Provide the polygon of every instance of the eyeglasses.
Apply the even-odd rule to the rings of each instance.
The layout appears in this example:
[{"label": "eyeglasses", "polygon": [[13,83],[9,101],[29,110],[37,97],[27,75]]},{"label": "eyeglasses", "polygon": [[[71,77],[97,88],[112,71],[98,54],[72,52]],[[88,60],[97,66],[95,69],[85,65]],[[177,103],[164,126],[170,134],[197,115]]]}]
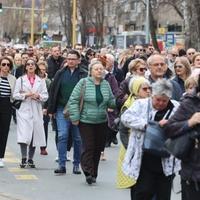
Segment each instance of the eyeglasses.
[{"label": "eyeglasses", "polygon": [[31,63],[26,63],[27,66],[33,65],[32,66],[36,64],[33,62],[29,62]]},{"label": "eyeglasses", "polygon": [[139,68],[137,69],[141,72],[143,72],[147,71],[147,68]]},{"label": "eyeglasses", "polygon": [[76,58],[67,58],[67,60],[76,61],[78,59]]},{"label": "eyeglasses", "polygon": [[2,67],[6,66],[10,67],[10,63],[1,63],[1,66],[4,66]]},{"label": "eyeglasses", "polygon": [[194,52],[189,52],[188,55],[194,55],[196,53]]},{"label": "eyeglasses", "polygon": [[141,49],[136,49],[134,50],[143,52],[145,50]]},{"label": "eyeglasses", "polygon": [[156,67],[160,66],[163,67],[167,64],[163,63],[155,63],[150,65],[152,65],[152,66]]},{"label": "eyeglasses", "polygon": [[183,68],[183,65],[175,65],[174,67],[175,69],[178,68]]},{"label": "eyeglasses", "polygon": [[140,89],[144,90],[146,92],[149,90],[151,90],[151,87],[144,87]]}]

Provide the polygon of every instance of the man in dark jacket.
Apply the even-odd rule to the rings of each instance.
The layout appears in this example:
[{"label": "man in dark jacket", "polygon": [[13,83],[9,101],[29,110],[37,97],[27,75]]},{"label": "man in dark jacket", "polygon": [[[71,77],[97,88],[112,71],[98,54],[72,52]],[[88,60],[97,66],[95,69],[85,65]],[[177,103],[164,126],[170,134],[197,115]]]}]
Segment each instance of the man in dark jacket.
[{"label": "man in dark jacket", "polygon": [[53,48],[52,46],[51,52],[51,56],[47,59],[48,69],[48,78],[53,79],[55,74],[56,74],[56,72],[60,69],[62,64],[64,60],[64,59],[65,58],[61,57],[60,50],[58,46],[54,46]]},{"label": "man in dark jacket", "polygon": [[66,59],[63,64],[63,68],[58,71],[55,76],[51,87],[49,99],[48,112],[50,113],[50,117],[55,114],[58,131],[58,141],[57,146],[59,158],[59,167],[55,170],[55,174],[66,174],[66,168],[65,166],[66,162],[66,153],[69,131],[71,128],[74,146],[74,151],[73,174],[79,174],[81,173],[79,169],[80,159],[81,140],[78,126],[73,125],[70,120],[65,118],[63,112],[64,108],[67,103],[70,96],[73,90],[73,89],[80,79],[87,76],[87,72],[85,72],[82,68],[78,67],[80,60],[80,54],[75,50],[71,50],[68,54]]}]

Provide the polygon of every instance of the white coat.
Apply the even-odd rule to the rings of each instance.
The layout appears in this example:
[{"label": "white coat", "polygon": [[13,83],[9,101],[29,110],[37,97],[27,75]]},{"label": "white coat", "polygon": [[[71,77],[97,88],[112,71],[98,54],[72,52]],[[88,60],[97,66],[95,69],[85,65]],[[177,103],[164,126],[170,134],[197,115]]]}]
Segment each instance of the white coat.
[{"label": "white coat", "polygon": [[[43,120],[42,103],[46,101],[48,98],[48,94],[46,86],[45,80],[40,78],[37,76],[35,76],[35,81],[33,87],[31,85],[26,74],[23,76],[17,79],[14,91],[13,98],[18,100],[22,100],[22,102],[20,108],[16,111],[17,121],[17,142],[20,143],[24,143],[30,145],[30,144],[33,139],[33,144],[32,142],[33,147],[38,146],[45,146],[46,144],[45,140],[45,136],[43,124]],[[39,100],[34,100],[30,98],[25,98],[25,93],[29,93],[30,92],[37,92],[40,96]],[[22,78],[22,83],[21,81]]]}]

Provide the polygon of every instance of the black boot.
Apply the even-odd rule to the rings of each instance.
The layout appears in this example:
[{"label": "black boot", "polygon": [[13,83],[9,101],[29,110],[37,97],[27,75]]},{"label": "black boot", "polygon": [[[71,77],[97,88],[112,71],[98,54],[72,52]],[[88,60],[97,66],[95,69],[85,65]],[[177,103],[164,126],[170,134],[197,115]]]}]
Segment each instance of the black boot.
[{"label": "black boot", "polygon": [[26,158],[22,158],[22,160],[20,164],[20,168],[25,168],[27,164],[27,159]]}]

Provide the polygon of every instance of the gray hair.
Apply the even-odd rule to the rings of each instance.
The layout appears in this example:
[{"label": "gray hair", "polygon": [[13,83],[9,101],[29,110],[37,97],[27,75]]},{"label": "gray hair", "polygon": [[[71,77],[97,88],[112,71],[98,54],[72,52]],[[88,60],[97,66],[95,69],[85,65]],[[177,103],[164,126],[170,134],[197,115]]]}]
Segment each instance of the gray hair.
[{"label": "gray hair", "polygon": [[171,81],[166,79],[159,79],[154,83],[152,85],[152,96],[166,96],[170,98],[172,97],[172,93],[173,87]]},{"label": "gray hair", "polygon": [[88,76],[91,76],[91,72],[94,66],[98,64],[102,65],[103,66],[101,62],[96,60],[94,61],[89,64],[88,71]]}]

